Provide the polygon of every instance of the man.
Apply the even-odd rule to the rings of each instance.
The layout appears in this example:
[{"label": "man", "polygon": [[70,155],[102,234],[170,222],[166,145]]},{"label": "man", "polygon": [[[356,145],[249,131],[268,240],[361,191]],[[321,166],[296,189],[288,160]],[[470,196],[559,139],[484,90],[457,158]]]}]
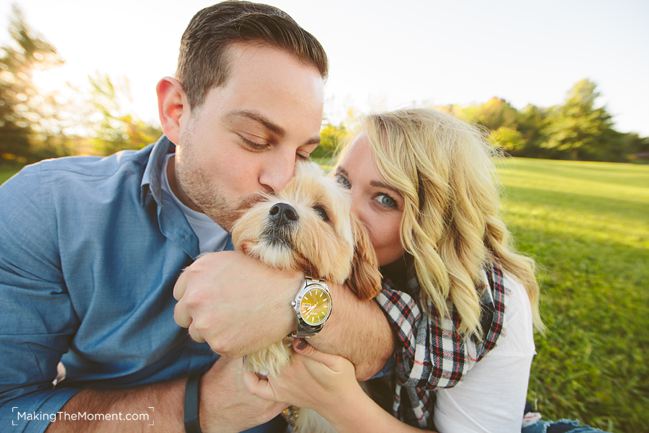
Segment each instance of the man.
[{"label": "man", "polygon": [[[225,2],[201,10],[190,23],[182,38],[177,76],[162,79],[157,86],[160,119],[165,136],[155,144],[137,152],[123,152],[107,158],[68,158],[43,162],[24,169],[0,188],[0,307],[0,406],[3,431],[26,432],[184,431],[236,432],[259,426],[254,431],[280,431],[283,425],[275,418],[285,405],[265,402],[246,391],[242,378],[242,356],[302,329],[290,303],[305,285],[305,275],[275,271],[235,251],[198,255],[228,249],[228,231],[238,216],[253,203],[258,192],[277,192],[291,179],[296,161],[307,157],[318,146],[327,62],[322,46],[283,12],[271,6],[242,2]],[[311,328],[311,343],[322,350],[347,356],[356,365],[359,378],[366,378],[379,370],[393,349],[389,326],[375,303],[357,301],[345,288],[330,286],[335,310],[321,333]],[[66,367],[66,380],[52,388],[59,359]],[[149,414],[144,420],[134,421],[133,412]],[[121,413],[125,417],[117,421],[110,416]],[[86,412],[85,420],[72,415]]]}]

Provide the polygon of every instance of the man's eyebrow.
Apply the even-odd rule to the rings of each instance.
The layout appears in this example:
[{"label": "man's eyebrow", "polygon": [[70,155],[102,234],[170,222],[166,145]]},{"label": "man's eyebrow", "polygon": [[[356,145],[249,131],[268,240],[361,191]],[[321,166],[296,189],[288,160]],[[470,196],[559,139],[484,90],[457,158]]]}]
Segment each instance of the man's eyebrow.
[{"label": "man's eyebrow", "polygon": [[336,169],[336,174],[341,173],[347,177],[348,177],[348,172],[343,168],[339,166]]},{"label": "man's eyebrow", "polygon": [[238,111],[233,111],[227,114],[226,117],[245,117],[255,121],[261,123],[264,127],[280,137],[285,135],[285,131],[283,128],[269,120],[268,118],[257,112],[252,111],[248,110],[236,110]]},{"label": "man's eyebrow", "polygon": [[[266,117],[259,113],[254,111],[246,110],[237,110],[227,114],[226,117],[245,117],[260,123],[266,128],[278,136],[283,137],[286,133],[284,129],[280,126],[274,123]],[[306,141],[305,145],[320,144],[320,135],[313,137]]]}]

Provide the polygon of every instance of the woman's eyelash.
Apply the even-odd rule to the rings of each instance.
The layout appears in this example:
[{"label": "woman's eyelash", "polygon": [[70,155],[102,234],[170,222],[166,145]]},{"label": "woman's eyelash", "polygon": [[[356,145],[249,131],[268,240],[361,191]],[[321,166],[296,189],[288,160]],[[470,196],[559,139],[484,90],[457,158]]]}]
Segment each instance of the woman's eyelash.
[{"label": "woman's eyelash", "polygon": [[351,188],[351,184],[347,178],[343,175],[341,173],[337,173],[335,177],[336,177],[336,181],[344,187],[348,189]]}]

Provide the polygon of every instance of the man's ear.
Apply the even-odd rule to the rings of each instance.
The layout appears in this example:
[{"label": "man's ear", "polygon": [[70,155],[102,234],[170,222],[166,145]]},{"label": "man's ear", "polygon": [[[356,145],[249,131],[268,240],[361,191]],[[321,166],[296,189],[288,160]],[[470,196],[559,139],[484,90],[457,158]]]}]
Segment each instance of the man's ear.
[{"label": "man's ear", "polygon": [[360,221],[352,215],[352,228],[355,246],[351,274],[346,283],[349,288],[359,299],[368,300],[374,298],[381,290],[381,275],[378,269],[378,263],[375,252],[366,229]]},{"label": "man's ear", "polygon": [[163,132],[167,136],[171,142],[178,144],[180,136],[180,128],[182,117],[190,114],[190,106],[185,92],[181,84],[177,79],[170,77],[164,77],[158,83],[156,87],[158,102],[159,117]]}]

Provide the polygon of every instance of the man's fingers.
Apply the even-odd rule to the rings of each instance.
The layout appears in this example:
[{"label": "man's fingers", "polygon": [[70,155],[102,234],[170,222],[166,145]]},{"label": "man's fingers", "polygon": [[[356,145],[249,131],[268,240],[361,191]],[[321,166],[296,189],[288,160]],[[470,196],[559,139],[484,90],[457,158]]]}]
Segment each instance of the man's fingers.
[{"label": "man's fingers", "polygon": [[186,288],[186,279],[184,269],[177,280],[173,290],[173,297],[178,301],[181,299],[185,292]]},{"label": "man's fingers", "polygon": [[178,302],[174,308],[174,314],[173,314],[175,322],[180,326],[185,328],[189,328],[192,320],[189,312],[185,305],[181,302]]},{"label": "man's fingers", "polygon": [[196,329],[193,325],[194,324],[190,324],[188,328],[188,332],[191,338],[195,341],[199,343],[202,343],[206,341],[203,337]]}]

